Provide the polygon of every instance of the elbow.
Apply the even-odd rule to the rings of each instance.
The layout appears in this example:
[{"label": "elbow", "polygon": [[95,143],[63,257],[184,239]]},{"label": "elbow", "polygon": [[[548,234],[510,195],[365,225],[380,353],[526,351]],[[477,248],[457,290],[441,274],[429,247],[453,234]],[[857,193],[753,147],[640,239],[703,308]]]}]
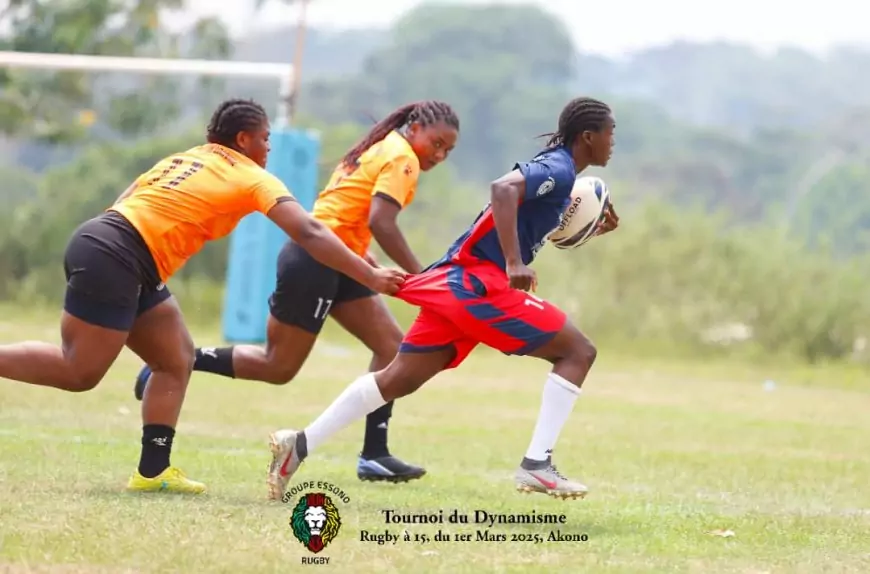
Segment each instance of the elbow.
[{"label": "elbow", "polygon": [[326,228],[319,222],[312,218],[308,218],[304,224],[297,229],[294,239],[298,244],[304,248],[305,246],[317,241],[323,234]]}]

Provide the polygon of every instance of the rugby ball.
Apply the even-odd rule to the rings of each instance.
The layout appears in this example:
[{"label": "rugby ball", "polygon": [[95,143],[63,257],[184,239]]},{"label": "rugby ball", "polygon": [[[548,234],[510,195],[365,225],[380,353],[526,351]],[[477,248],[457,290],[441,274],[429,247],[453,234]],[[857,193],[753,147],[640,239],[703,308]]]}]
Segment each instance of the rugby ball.
[{"label": "rugby ball", "polygon": [[610,195],[606,183],[598,177],[587,176],[576,178],[570,197],[569,203],[562,216],[560,224],[551,234],[549,239],[558,249],[571,249],[581,246],[592,237],[606,210],[610,204]]}]

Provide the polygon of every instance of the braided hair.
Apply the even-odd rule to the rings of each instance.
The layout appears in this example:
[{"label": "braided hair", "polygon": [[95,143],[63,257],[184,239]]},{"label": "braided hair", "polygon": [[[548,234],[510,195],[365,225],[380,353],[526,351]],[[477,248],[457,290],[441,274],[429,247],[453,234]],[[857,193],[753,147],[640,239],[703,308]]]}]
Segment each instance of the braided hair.
[{"label": "braided hair", "polygon": [[428,100],[405,105],[395,110],[388,116],[376,124],[361,141],[354,146],[342,159],[342,164],[348,167],[354,167],[359,159],[366,150],[386,137],[391,131],[399,129],[412,123],[417,123],[424,127],[442,122],[458,130],[459,126],[459,117],[451,107],[442,101]]},{"label": "braided hair", "polygon": [[231,148],[236,149],[236,138],[239,132],[255,130],[268,122],[268,116],[261,105],[252,100],[232,99],[220,104],[213,114],[207,129],[207,142],[218,144]]},{"label": "braided hair", "polygon": [[599,132],[611,116],[611,108],[606,104],[593,98],[581,97],[573,100],[566,105],[559,116],[557,132],[545,135],[541,137],[550,136],[546,147],[554,147],[562,145],[571,147],[585,131]]}]

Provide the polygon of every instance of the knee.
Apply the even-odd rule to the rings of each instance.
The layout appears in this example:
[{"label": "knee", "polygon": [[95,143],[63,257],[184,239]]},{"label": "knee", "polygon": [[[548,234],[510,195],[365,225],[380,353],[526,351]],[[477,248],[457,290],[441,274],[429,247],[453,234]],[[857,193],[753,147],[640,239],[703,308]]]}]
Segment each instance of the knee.
[{"label": "knee", "polygon": [[597,349],[593,342],[584,336],[582,346],[578,351],[587,367],[591,367],[594,363],[597,357]]},{"label": "knee", "polygon": [[170,362],[170,371],[189,376],[193,370],[195,362],[195,347],[191,338],[181,347],[177,361]]},{"label": "knee", "polygon": [[383,399],[387,402],[393,401],[411,394],[421,387],[425,381],[395,369],[388,368],[375,374],[375,378]]},{"label": "knee", "polygon": [[265,372],[264,382],[276,385],[285,385],[295,378],[299,370],[299,365],[287,363],[282,363],[271,356],[268,359],[268,367]]},{"label": "knee", "polygon": [[395,378],[381,378],[376,378],[383,400],[389,403],[403,397],[413,393],[420,386],[411,384],[407,380],[403,380]]},{"label": "knee", "polygon": [[267,344],[265,351],[265,360],[262,364],[259,379],[263,382],[275,385],[285,385],[295,378],[304,362],[304,358],[307,354],[303,356],[301,360],[297,358],[299,352],[286,345],[277,345]]},{"label": "knee", "polygon": [[86,392],[95,388],[101,381],[103,377],[103,373],[85,372],[73,373],[66,389],[71,392]]},{"label": "knee", "polygon": [[588,371],[592,367],[597,357],[597,349],[591,340],[577,330],[570,342],[566,359],[567,359]]},{"label": "knee", "polygon": [[155,364],[149,365],[152,371],[168,375],[168,379],[161,379],[166,382],[174,381],[185,386],[193,370],[195,361],[195,349],[192,340],[181,346],[172,357],[167,357]]}]

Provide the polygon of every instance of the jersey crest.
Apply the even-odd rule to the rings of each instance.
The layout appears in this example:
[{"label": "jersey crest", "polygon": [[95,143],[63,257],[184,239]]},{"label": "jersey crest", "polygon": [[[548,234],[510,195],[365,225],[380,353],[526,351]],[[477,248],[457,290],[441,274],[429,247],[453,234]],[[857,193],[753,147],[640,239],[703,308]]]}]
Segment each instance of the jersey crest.
[{"label": "jersey crest", "polygon": [[536,194],[539,198],[540,197],[549,193],[555,188],[555,181],[552,177],[548,177],[538,188]]}]

